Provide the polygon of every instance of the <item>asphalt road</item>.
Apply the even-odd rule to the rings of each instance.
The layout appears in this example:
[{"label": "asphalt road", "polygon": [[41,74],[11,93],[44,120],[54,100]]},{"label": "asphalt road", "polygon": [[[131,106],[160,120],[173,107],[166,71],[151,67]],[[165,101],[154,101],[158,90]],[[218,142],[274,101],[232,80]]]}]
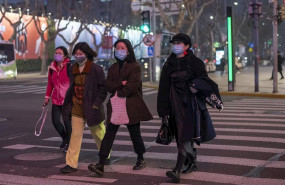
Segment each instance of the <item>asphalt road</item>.
[{"label": "asphalt road", "polygon": [[[165,185],[172,182],[165,177],[165,172],[174,167],[176,159],[176,148],[174,143],[168,146],[161,146],[154,142],[160,123],[156,110],[156,102],[157,90],[149,88],[143,88],[144,98],[154,117],[152,121],[141,123],[142,133],[147,150],[145,157],[148,167],[139,171],[133,171],[132,167],[136,161],[136,157],[134,153],[127,129],[123,125],[119,130],[112,151],[111,160],[112,164],[106,167],[104,177],[98,177],[87,170],[87,165],[98,161],[98,151],[89,131],[85,131],[83,143],[79,161],[79,171],[65,175],[60,174],[59,168],[65,166],[65,154],[59,151],[60,139],[52,125],[49,111],[41,136],[34,136],[34,126],[42,111],[41,106],[44,99],[46,82],[46,78],[38,78],[36,79],[12,80],[0,81],[0,184],[91,184],[146,185]],[[198,148],[198,171],[182,176],[181,184],[196,185],[235,184],[270,185],[285,184],[285,99],[276,99],[232,96],[223,96],[225,108],[221,113],[209,108],[217,135],[213,141],[201,144]]]}]

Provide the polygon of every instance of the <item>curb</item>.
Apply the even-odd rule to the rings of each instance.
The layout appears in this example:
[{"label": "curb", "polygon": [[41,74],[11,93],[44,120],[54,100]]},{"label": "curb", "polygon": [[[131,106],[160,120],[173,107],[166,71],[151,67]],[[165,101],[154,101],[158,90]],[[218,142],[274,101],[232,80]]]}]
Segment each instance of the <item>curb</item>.
[{"label": "curb", "polygon": [[[280,98],[285,98],[285,94],[281,94],[267,93],[259,93],[261,92],[253,93],[249,93],[239,92],[235,92],[221,91],[220,93],[221,95],[238,96],[246,96],[259,97]],[[159,89],[158,88],[158,86],[154,85],[152,85],[142,84],[142,86],[149,88]]]}]

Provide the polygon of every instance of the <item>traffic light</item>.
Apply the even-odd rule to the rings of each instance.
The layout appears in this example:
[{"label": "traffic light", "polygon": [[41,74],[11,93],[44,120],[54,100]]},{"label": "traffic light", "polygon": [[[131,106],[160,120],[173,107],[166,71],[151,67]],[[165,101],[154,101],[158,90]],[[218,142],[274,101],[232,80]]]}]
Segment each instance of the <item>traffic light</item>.
[{"label": "traffic light", "polygon": [[149,33],[150,31],[150,11],[142,11],[141,14],[142,25],[141,26],[141,31],[145,33]]},{"label": "traffic light", "polygon": [[283,22],[281,21],[285,20],[285,4],[280,4],[282,5],[278,5],[278,20],[277,18],[278,22]]}]

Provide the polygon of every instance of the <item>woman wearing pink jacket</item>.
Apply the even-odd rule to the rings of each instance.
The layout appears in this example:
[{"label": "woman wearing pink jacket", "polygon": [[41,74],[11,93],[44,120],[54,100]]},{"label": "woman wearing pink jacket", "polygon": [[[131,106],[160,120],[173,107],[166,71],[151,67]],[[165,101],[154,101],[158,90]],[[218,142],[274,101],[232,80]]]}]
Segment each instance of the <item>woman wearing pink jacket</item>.
[{"label": "woman wearing pink jacket", "polygon": [[62,142],[59,148],[65,152],[69,149],[68,148],[72,129],[70,120],[63,120],[64,127],[60,120],[62,113],[62,106],[64,102],[66,92],[70,84],[69,77],[70,61],[66,47],[60,46],[55,49],[54,60],[49,67],[48,74],[48,81],[44,105],[48,104],[50,97],[52,102],[52,122],[56,130],[61,137],[62,138]]}]

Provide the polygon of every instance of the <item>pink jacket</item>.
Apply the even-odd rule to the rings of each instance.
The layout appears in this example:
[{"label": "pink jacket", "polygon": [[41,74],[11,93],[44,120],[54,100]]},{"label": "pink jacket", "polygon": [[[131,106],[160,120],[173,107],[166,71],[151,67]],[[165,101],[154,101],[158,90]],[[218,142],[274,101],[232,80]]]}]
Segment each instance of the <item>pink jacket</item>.
[{"label": "pink jacket", "polygon": [[[67,69],[67,64],[70,65],[70,59],[66,58],[61,64],[60,68],[58,70],[57,63],[54,61],[52,62],[48,69],[48,82],[47,87],[46,94],[45,98],[50,98],[50,97],[52,93],[52,104],[59,105],[63,105],[63,104],[65,97],[66,92],[69,87],[70,83],[68,74]],[[51,75],[50,69],[52,70],[52,74]]]}]

